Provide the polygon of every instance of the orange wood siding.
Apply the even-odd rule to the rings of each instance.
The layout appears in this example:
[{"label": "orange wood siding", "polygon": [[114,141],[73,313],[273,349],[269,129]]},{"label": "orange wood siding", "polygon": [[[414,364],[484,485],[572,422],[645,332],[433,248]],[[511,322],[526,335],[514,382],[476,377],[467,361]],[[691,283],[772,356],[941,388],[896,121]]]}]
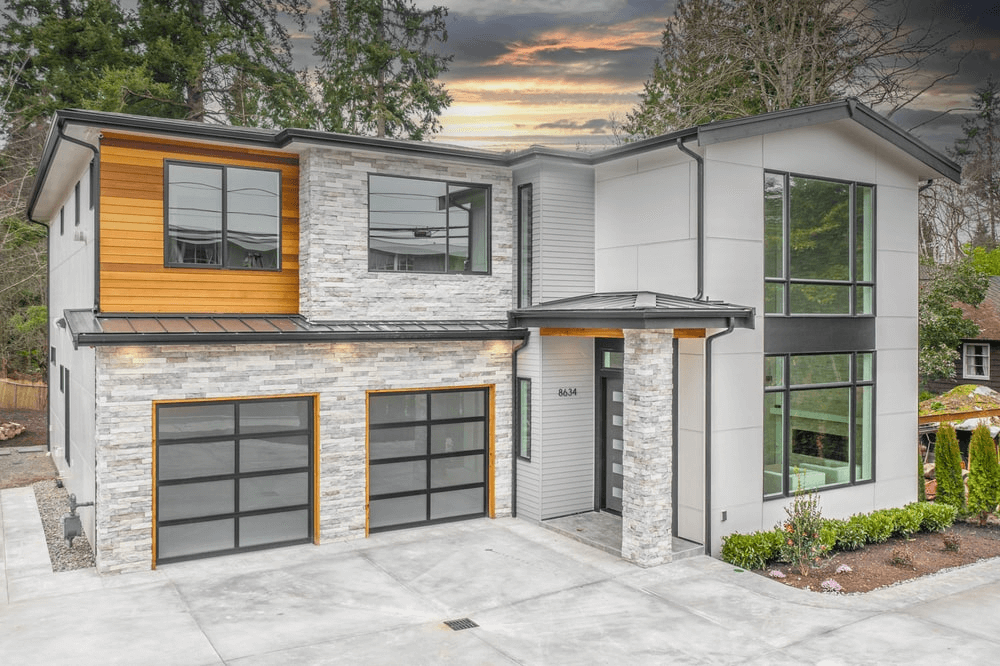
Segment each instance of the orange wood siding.
[{"label": "orange wood siding", "polygon": [[[293,154],[183,142],[105,131],[101,139],[100,248],[100,309],[104,312],[289,314],[298,312],[299,286],[298,244],[299,222],[298,157]],[[164,267],[164,159],[277,169],[281,171],[282,195],[281,271],[265,271]]]}]

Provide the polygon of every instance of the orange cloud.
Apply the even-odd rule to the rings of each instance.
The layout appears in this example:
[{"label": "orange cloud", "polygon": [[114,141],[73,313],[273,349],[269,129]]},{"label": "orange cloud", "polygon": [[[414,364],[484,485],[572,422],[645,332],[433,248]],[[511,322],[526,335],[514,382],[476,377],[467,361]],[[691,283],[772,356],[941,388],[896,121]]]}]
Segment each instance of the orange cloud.
[{"label": "orange cloud", "polygon": [[544,32],[529,42],[515,42],[510,52],[501,55],[488,64],[497,65],[532,66],[545,62],[544,54],[549,51],[566,49],[620,51],[641,47],[655,47],[659,44],[666,19],[642,18],[611,26],[594,26],[558,28]]}]

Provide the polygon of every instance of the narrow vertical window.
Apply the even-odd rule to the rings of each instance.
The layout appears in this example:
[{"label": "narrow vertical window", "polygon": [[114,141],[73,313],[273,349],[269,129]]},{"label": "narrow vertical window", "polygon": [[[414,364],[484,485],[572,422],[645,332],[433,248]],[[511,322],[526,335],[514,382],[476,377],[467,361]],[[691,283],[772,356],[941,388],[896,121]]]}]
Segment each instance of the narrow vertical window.
[{"label": "narrow vertical window", "polygon": [[533,223],[533,184],[526,184],[518,187],[518,307],[529,307],[532,303],[532,253]]},{"label": "narrow vertical window", "polygon": [[515,406],[515,414],[518,457],[530,461],[531,453],[531,380],[526,378],[518,378],[516,388],[517,392]]},{"label": "narrow vertical window", "polygon": [[59,230],[60,236],[64,234],[65,223],[64,222],[65,212],[64,207],[60,209],[59,216]]},{"label": "narrow vertical window", "polygon": [[74,205],[75,209],[74,226],[80,226],[81,210],[80,194],[81,190],[79,180],[75,185],[74,190]]}]

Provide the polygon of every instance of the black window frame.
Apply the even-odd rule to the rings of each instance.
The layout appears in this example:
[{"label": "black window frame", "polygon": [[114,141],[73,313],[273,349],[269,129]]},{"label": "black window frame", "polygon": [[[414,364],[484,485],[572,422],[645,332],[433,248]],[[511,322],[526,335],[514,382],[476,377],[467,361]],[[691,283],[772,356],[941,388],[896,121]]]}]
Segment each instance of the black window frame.
[{"label": "black window frame", "polygon": [[[193,401],[161,401],[154,404],[157,420],[154,435],[156,439],[155,455],[157,471],[153,480],[156,489],[155,512],[156,548],[153,556],[156,565],[301,544],[312,543],[315,537],[314,524],[317,499],[315,492],[316,457],[315,452],[316,441],[315,422],[316,399],[312,396],[293,395],[257,398]],[[176,556],[159,557],[160,544],[159,531],[161,527],[233,519],[233,544],[240,544],[240,518],[303,510],[307,511],[307,536],[298,539],[243,546]],[[163,446],[213,442],[211,441],[234,442],[234,460],[232,473],[163,480],[159,478],[159,457]],[[162,487],[230,480],[234,483],[233,495],[235,509],[231,512],[186,518],[160,520],[160,488]],[[163,439],[159,433],[159,411],[165,407],[208,405],[216,406],[234,404],[234,433],[169,438]],[[241,472],[239,467],[240,443],[241,439],[258,439],[268,437],[286,437],[306,435],[308,443],[308,462],[305,466]],[[239,480],[244,479],[303,473],[307,474],[307,503],[303,504],[241,511]],[[254,431],[244,434],[240,434],[240,409],[242,405],[272,402],[300,402],[308,404],[306,427],[292,430]]]},{"label": "black window frame", "polygon": [[[440,275],[475,275],[488,276],[492,274],[492,184],[486,184],[445,179],[439,179],[374,172],[369,172],[367,180],[367,213],[368,225],[367,232],[368,272],[382,274],[417,274]],[[446,198],[450,196],[450,187],[485,189],[486,202],[485,239],[486,269],[481,271],[471,270],[449,270],[448,266],[449,246],[449,233],[445,234],[446,243],[445,248],[445,267],[443,271],[421,270],[397,270],[372,268],[371,263],[372,244],[371,193],[371,180],[373,176],[381,178],[420,181],[446,184]],[[471,233],[469,243],[469,257],[473,255]],[[446,220],[446,227],[450,225]]]},{"label": "black window frame", "polygon": [[[532,306],[533,256],[532,252],[533,238],[533,183],[521,184],[517,189],[517,255],[518,277],[517,308]],[[527,197],[527,204],[525,207],[525,193]]]},{"label": "black window frame", "polygon": [[[531,378],[517,377],[515,385],[514,417],[516,444],[516,450],[518,458],[530,462],[531,458],[531,401],[532,397],[531,390]],[[525,411],[522,411],[522,404],[525,405]]]},{"label": "black window frame", "polygon": [[[461,388],[423,389],[381,392],[371,392],[368,397],[369,407],[366,417],[366,432],[370,434],[374,430],[410,427],[426,427],[426,452],[422,454],[372,459],[370,449],[366,453],[369,476],[366,489],[369,511],[369,534],[472,519],[489,515],[490,483],[491,425],[492,421],[490,387],[463,387]],[[425,487],[420,489],[371,494],[370,467],[405,462],[417,462],[424,461],[426,465]],[[370,398],[381,395],[425,395],[427,401],[425,418],[417,419],[371,423]],[[432,453],[431,428],[436,425],[480,422],[483,429],[483,448],[437,453]],[[432,485],[431,461],[449,458],[473,457],[477,455],[483,455],[483,478],[478,482],[437,487]],[[425,496],[424,520],[377,526],[370,525],[371,504],[377,500]],[[430,395],[445,393],[480,393],[484,402],[483,416],[477,416],[434,419]],[[483,495],[483,511],[437,518],[432,518],[432,495],[481,488]]]},{"label": "black window frame", "polygon": [[65,223],[64,219],[65,215],[65,208],[64,206],[60,208],[59,217],[59,232],[61,237],[64,233],[65,227]]},{"label": "black window frame", "polygon": [[[762,483],[762,496],[765,501],[792,497],[796,494],[790,482],[791,456],[792,450],[790,409],[792,393],[814,390],[848,388],[850,397],[848,423],[848,455],[849,481],[845,483],[823,485],[810,489],[817,492],[875,483],[877,476],[876,462],[877,458],[877,435],[876,420],[877,353],[874,349],[856,350],[826,351],[813,353],[794,353],[768,354],[764,355],[765,379],[764,391],[766,411],[766,394],[782,394],[782,492],[766,494]],[[791,384],[791,357],[838,355],[850,355],[850,381],[809,384]],[[856,480],[856,427],[858,410],[856,390],[861,387],[871,387],[871,445],[870,449],[871,479]],[[767,359],[783,357],[781,386],[772,386],[766,373]],[[858,379],[858,354],[871,354],[871,379]]]},{"label": "black window frame", "polygon": [[74,219],[74,227],[79,227],[81,220],[81,209],[80,194],[81,192],[80,181],[76,181],[74,188],[74,210],[75,214]]},{"label": "black window frame", "polygon": [[[875,184],[860,181],[823,177],[807,174],[767,169],[763,173],[765,191],[768,176],[782,177],[782,267],[783,277],[767,277],[765,267],[765,295],[764,316],[768,318],[800,317],[805,318],[848,318],[875,317],[877,313],[877,188]],[[789,182],[792,177],[847,185],[849,189],[849,203],[848,255],[850,259],[850,280],[836,280],[805,278],[792,278],[790,265],[791,221],[790,195],[791,189]],[[826,286],[845,286],[849,288],[849,313],[791,313],[791,284]],[[871,250],[871,280],[859,280],[857,273],[857,187],[871,188],[872,195]],[[767,299],[766,288],[767,284],[782,285],[782,312],[767,312]],[[871,313],[858,312],[858,293],[860,288],[870,288],[872,304]],[[766,253],[767,242],[765,237],[764,249]]]},{"label": "black window frame", "polygon": [[[282,272],[283,232],[283,174],[281,169],[242,165],[235,165],[183,160],[165,159],[163,169],[163,255],[165,268],[187,268],[203,270],[226,270],[264,272]],[[170,221],[169,217],[170,203],[169,199],[170,169],[173,165],[221,171],[221,220],[222,224],[221,237],[221,256],[219,264],[180,263],[170,261],[169,240]],[[227,178],[229,170],[262,171],[277,174],[277,233],[276,266],[270,267],[227,266],[228,244],[227,240],[228,218],[228,193]]]}]

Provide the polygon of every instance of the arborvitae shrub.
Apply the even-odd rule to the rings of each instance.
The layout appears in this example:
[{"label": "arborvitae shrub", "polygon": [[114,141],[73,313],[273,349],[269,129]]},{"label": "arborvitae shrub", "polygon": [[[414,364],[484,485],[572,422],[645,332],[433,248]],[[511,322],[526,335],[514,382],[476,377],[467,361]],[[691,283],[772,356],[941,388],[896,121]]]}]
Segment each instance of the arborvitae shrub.
[{"label": "arborvitae shrub", "polygon": [[968,508],[970,513],[978,514],[980,525],[985,525],[988,515],[995,510],[1000,499],[1000,466],[998,462],[996,449],[988,427],[981,424],[973,433],[969,451],[969,485]]},{"label": "arborvitae shrub", "polygon": [[965,510],[965,496],[962,472],[961,455],[957,438],[953,427],[949,423],[941,424],[936,437],[935,452],[935,474],[937,481],[937,490],[935,501],[953,506],[961,513]]},{"label": "arborvitae shrub", "polygon": [[917,456],[917,484],[918,490],[917,497],[917,501],[922,502],[926,501],[926,482],[924,476],[924,467],[923,458],[920,452],[920,447],[918,447]]}]

